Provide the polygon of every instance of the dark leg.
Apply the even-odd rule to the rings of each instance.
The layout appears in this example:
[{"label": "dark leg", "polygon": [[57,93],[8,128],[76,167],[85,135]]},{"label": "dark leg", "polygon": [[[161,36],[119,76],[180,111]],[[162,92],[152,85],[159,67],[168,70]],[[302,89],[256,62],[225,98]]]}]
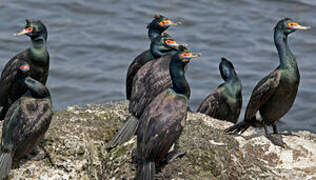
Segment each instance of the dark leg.
[{"label": "dark leg", "polygon": [[132,162],[130,163],[134,164],[137,164],[137,150],[135,147],[132,151],[131,155],[132,157]]},{"label": "dark leg", "polygon": [[179,140],[177,140],[174,145],[174,150],[168,153],[167,157],[164,160],[165,163],[169,163],[176,159],[176,158],[180,157],[180,158],[184,156],[187,153],[183,151],[184,152],[180,152],[179,149]]},{"label": "dark leg", "polygon": [[290,133],[292,132],[283,133],[279,133],[277,130],[277,128],[275,124],[273,126],[272,124],[273,130],[273,134],[283,135],[288,136],[295,136],[299,137],[300,136]]},{"label": "dark leg", "polygon": [[266,126],[264,124],[263,129],[264,127],[265,134],[267,138],[268,139],[275,145],[279,146],[283,148],[285,148],[286,144],[286,143],[283,142],[282,138],[278,139],[279,138],[274,137],[270,134],[269,134]]}]

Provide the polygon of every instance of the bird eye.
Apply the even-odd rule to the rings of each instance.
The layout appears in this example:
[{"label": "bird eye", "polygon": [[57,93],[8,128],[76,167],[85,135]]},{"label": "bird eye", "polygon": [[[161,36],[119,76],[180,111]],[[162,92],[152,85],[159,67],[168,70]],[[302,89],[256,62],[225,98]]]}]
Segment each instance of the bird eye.
[{"label": "bird eye", "polygon": [[294,22],[289,22],[288,25],[289,27],[298,26],[298,24]]}]

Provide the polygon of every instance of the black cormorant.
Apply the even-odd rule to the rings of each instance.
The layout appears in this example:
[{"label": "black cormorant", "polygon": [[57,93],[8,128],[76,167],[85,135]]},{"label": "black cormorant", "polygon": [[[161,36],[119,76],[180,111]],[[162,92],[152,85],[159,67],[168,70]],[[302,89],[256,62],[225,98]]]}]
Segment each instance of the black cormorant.
[{"label": "black cormorant", "polygon": [[188,86],[189,86],[185,78],[184,68],[191,58],[198,57],[200,56],[191,54],[193,53],[180,51],[172,57],[170,64],[170,71],[173,87],[166,89],[157,96],[145,109],[139,120],[139,126],[137,132],[137,154],[138,162],[136,180],[147,180],[154,179],[155,167],[160,165],[167,155],[172,145],[178,140],[185,125],[188,103]]},{"label": "black cormorant", "polygon": [[[126,77],[126,96],[128,100],[130,99],[130,95],[132,90],[132,85],[133,79],[135,75],[141,67],[149,61],[154,59],[155,58],[151,52],[153,52],[149,49],[137,56],[129,66]],[[179,24],[170,20],[166,17],[162,15],[158,14],[156,14],[152,22],[148,24],[147,29],[148,27],[148,36],[151,41],[158,37],[162,35],[162,33],[166,30],[171,26]]]},{"label": "black cormorant", "polygon": [[21,86],[20,84],[16,82],[16,76],[17,72],[16,67],[21,61],[25,61],[29,64],[31,68],[29,73],[30,77],[31,77],[45,85],[47,80],[49,68],[49,56],[46,45],[47,37],[47,30],[44,24],[40,21],[34,21],[26,20],[26,25],[24,29],[19,33],[14,34],[17,36],[26,35],[31,38],[32,43],[31,47],[20,53],[11,59],[5,66],[2,72],[0,80],[0,108],[2,105],[2,110],[0,113],[0,120],[3,120],[8,109],[10,105],[19,98],[26,92],[26,88]]},{"label": "black cormorant", "polygon": [[2,130],[0,165],[0,179],[4,178],[9,174],[13,159],[18,159],[32,151],[33,148],[40,142],[48,128],[53,115],[51,97],[48,89],[43,84],[27,75],[29,72],[31,67],[26,63],[24,63],[19,66],[19,70],[17,71],[17,81],[27,88],[27,92],[10,106],[4,119]]},{"label": "black cormorant", "polygon": [[[284,147],[285,143],[274,138],[268,132],[266,126],[272,125],[273,129],[273,133],[278,134],[276,124],[291,108],[295,100],[297,93],[300,80],[300,75],[296,60],[288,45],[287,39],[289,34],[299,30],[309,29],[309,27],[299,25],[297,22],[289,18],[284,18],[278,22],[274,30],[274,41],[279,55],[280,65],[275,70],[258,82],[253,91],[245,113],[245,116],[243,121],[225,130],[226,132],[234,134],[240,133],[240,134],[247,130],[250,126],[257,127],[263,127],[267,138],[271,140],[272,143]],[[262,120],[256,119],[256,114],[259,110]]]},{"label": "black cormorant", "polygon": [[235,70],[233,64],[228,60],[223,57],[219,66],[220,73],[222,78],[225,82],[218,86],[217,89],[203,100],[197,111],[198,112],[205,114],[217,119],[229,121],[235,123],[239,120],[238,119],[242,105],[242,85],[240,80]]}]

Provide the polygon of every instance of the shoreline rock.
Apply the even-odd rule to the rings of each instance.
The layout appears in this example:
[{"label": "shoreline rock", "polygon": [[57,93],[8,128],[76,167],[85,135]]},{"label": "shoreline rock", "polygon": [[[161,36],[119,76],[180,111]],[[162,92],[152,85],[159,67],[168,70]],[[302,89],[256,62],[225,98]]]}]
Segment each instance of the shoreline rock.
[{"label": "shoreline rock", "polygon": [[[223,133],[223,129],[229,127],[231,123],[217,120],[198,113],[188,113],[187,123],[180,140],[180,149],[186,151],[186,155],[165,166],[157,175],[156,179],[316,179],[316,135],[306,131],[295,132],[295,136],[282,136],[287,148],[281,148],[274,145],[258,131],[251,128],[242,136],[234,137]],[[131,163],[131,150],[136,147],[136,137],[108,153],[106,149],[108,143],[117,130],[130,115],[128,111],[128,101],[103,104],[91,104],[83,106],[72,106],[55,113],[50,128],[41,144],[49,156],[41,160],[27,160],[23,159],[17,163],[10,173],[10,179],[66,179],[133,179],[135,174],[136,166]],[[43,149],[39,149],[39,154],[45,154]]]}]

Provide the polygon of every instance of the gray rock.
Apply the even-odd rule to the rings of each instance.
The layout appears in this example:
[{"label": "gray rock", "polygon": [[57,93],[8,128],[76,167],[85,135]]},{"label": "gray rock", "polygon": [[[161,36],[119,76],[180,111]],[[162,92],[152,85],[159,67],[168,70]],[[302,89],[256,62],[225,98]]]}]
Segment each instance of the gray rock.
[{"label": "gray rock", "polygon": [[[306,131],[294,133],[299,136],[287,136],[282,138],[287,144],[286,149],[275,146],[263,136],[261,132],[256,132],[252,129],[248,130],[243,137],[235,137],[224,134],[223,129],[227,128],[231,123],[216,120],[199,113],[189,113],[186,126],[180,140],[180,148],[188,153],[184,157],[167,165],[157,175],[157,179],[311,179],[316,178],[316,135]],[[87,105],[82,107],[73,106],[56,113],[45,138],[41,143],[48,155],[43,160],[22,160],[16,163],[10,174],[10,178],[15,179],[88,179],[133,179],[136,168],[131,162],[131,150],[136,147],[135,138],[108,153],[106,150],[107,144],[114,135],[116,131],[130,115],[128,111],[128,102],[118,102],[118,103]],[[40,154],[46,153],[41,148]]]}]

